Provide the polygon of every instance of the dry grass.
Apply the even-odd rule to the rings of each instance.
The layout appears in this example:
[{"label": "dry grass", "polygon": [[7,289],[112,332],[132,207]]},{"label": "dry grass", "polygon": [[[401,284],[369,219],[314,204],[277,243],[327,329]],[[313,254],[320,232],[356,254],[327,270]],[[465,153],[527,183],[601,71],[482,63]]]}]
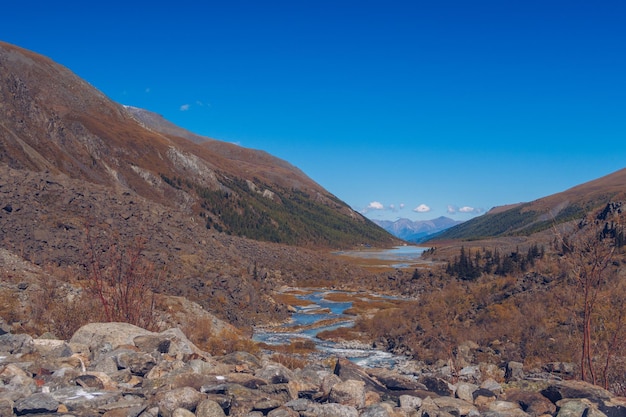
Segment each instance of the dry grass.
[{"label": "dry grass", "polygon": [[212,321],[209,317],[197,317],[189,320],[181,329],[189,339],[199,348],[213,355],[222,355],[238,351],[244,351],[254,354],[260,352],[260,345],[246,337],[236,330],[226,329],[218,333],[214,332]]},{"label": "dry grass", "polygon": [[[288,293],[276,293],[273,297],[276,302],[283,304],[294,306],[304,307],[309,306],[315,304],[308,300],[304,300],[297,297],[301,293],[291,292]],[[305,294],[303,291],[301,294]]]}]

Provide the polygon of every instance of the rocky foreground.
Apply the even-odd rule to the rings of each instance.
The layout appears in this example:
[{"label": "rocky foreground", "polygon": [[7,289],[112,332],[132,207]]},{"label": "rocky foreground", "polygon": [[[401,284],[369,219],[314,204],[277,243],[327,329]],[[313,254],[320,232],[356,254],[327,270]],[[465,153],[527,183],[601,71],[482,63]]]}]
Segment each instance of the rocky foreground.
[{"label": "rocky foreground", "polygon": [[277,417],[373,417],[524,416],[593,417],[626,415],[626,399],[615,397],[605,390],[586,383],[562,380],[556,376],[531,377],[524,374],[521,364],[511,362],[501,368],[484,364],[466,367],[454,374],[445,366],[436,371],[416,371],[409,375],[386,369],[364,369],[341,357],[325,363],[313,363],[301,369],[291,370],[264,357],[239,352],[217,357],[200,350],[177,328],[155,333],[125,323],[91,323],[79,329],[69,341],[42,338],[32,339],[28,334],[0,334],[0,416],[29,415],[45,416],[168,417],[264,416]]}]

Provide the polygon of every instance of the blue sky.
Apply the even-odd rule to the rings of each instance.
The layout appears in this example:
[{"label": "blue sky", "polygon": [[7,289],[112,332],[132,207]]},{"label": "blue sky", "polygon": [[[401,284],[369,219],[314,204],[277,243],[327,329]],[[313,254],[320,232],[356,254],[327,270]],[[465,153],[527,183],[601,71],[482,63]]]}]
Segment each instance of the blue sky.
[{"label": "blue sky", "polygon": [[6,3],[0,16],[0,39],[40,53],[68,67],[117,102],[149,109],[196,133],[266,151],[291,162],[339,198],[371,218],[428,220],[442,215],[465,220],[498,205],[535,200],[626,167],[626,1],[477,0],[473,1],[218,1],[138,2],[113,0],[81,6],[39,1]]}]

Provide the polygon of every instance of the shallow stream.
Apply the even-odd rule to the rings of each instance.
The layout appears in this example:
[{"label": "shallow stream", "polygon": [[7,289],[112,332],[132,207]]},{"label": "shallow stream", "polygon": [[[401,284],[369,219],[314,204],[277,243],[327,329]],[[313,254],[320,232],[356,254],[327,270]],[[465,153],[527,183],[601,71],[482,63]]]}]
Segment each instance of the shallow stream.
[{"label": "shallow stream", "polygon": [[[322,359],[328,357],[344,357],[362,366],[369,367],[392,367],[408,358],[372,348],[363,344],[350,342],[343,344],[319,339],[317,336],[320,332],[340,327],[353,326],[355,317],[343,313],[352,306],[352,302],[339,302],[327,300],[325,296],[338,291],[322,291],[316,290],[297,295],[299,299],[312,302],[304,306],[295,306],[296,311],[291,315],[291,321],[278,328],[274,327],[270,329],[256,328],[253,337],[255,341],[271,344],[289,344],[293,338],[304,338],[313,341],[317,347],[318,353],[314,354]],[[333,320],[333,324],[325,325],[329,320]]]}]

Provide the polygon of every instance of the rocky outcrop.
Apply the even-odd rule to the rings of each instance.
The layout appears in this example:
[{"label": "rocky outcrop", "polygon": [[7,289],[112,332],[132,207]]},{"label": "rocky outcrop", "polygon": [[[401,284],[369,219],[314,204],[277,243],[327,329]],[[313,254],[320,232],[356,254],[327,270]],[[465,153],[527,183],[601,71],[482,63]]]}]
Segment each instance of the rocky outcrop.
[{"label": "rocky outcrop", "polygon": [[237,352],[222,356],[212,356],[192,344],[178,328],[156,333],[124,323],[93,323],[80,328],[70,340],[32,339],[29,335],[0,334],[0,415],[4,417],[22,416],[129,417],[220,417],[224,416],[255,417],[346,417],[496,416],[500,417],[577,416],[622,416],[626,410],[626,399],[614,397],[607,391],[583,382],[551,380],[525,382],[518,373],[507,382],[490,379],[452,383],[441,373],[424,373],[420,379],[415,374],[403,375],[395,370],[362,368],[343,358],[335,359],[333,367],[312,362],[303,368],[292,370],[261,355]]}]

